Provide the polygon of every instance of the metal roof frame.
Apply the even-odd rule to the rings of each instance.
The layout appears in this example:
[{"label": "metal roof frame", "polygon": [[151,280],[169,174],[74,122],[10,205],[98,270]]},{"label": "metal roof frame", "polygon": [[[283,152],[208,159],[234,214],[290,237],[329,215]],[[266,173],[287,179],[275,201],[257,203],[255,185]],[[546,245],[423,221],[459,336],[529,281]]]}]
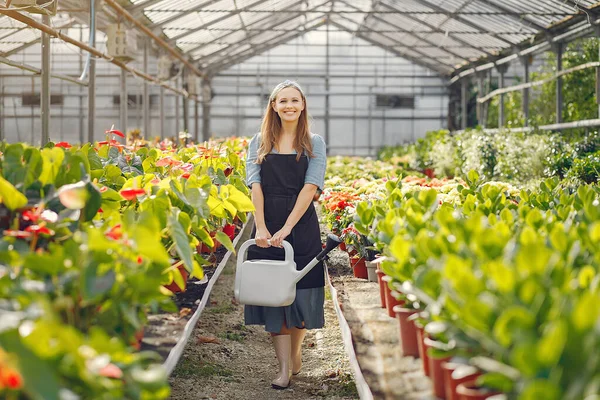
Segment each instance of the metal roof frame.
[{"label": "metal roof frame", "polygon": [[[600,2],[596,0],[424,0],[364,0],[360,1],[332,0],[305,0],[301,2],[257,0],[145,0],[122,0],[125,9],[136,19],[135,26],[142,31],[140,24],[162,37],[171,47],[178,47],[189,58],[213,75],[235,63],[270,49],[274,43],[284,44],[285,37],[289,40],[312,30],[317,19],[325,17],[329,23],[370,43],[445,76],[466,76],[472,71],[486,69],[498,63],[505,63],[519,55],[548,50],[547,44],[587,35],[593,32],[600,16]],[[31,34],[22,34],[27,27],[5,23],[0,41],[0,55],[11,55],[40,42],[39,36],[29,41]],[[118,18],[105,7],[101,12],[104,24]],[[72,6],[72,15],[82,24],[84,15]],[[194,26],[190,14],[198,14],[199,22],[204,18],[207,22]],[[185,25],[177,26],[178,19],[187,17]],[[269,33],[270,28],[283,33],[275,36]],[[98,22],[99,29],[103,29],[103,23]],[[64,0],[69,6],[76,3]],[[318,14],[315,20],[310,14]],[[581,26],[585,21],[590,26]],[[207,54],[200,53],[207,48]]]}]

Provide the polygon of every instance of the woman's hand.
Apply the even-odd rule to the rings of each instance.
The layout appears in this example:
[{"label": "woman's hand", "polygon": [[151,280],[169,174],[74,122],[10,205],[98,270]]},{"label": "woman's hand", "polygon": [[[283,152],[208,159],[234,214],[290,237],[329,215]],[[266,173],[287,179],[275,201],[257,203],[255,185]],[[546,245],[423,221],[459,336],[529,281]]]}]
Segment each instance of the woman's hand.
[{"label": "woman's hand", "polygon": [[279,231],[275,233],[271,239],[271,245],[277,247],[282,247],[282,243],[285,238],[290,235],[292,228],[286,225],[284,225]]},{"label": "woman's hand", "polygon": [[268,241],[272,236],[266,227],[261,229],[257,229],[255,237],[256,246],[264,248],[270,247],[270,245]]}]

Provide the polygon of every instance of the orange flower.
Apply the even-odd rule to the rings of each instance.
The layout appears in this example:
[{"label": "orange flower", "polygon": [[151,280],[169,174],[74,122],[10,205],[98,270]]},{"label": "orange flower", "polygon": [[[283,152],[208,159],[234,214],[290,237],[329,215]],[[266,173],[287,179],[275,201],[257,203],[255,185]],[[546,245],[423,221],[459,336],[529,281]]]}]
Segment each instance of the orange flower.
[{"label": "orange flower", "polygon": [[49,229],[45,226],[43,224],[41,225],[31,225],[26,228],[25,229],[26,232],[32,232],[37,235],[40,234],[53,235],[54,231]]},{"label": "orange flower", "polygon": [[119,136],[123,138],[125,138],[125,135],[120,131],[113,128],[110,129],[105,131],[105,134],[113,134]]},{"label": "orange flower", "polygon": [[59,142],[55,144],[55,147],[66,148],[70,148],[73,146],[66,142]]}]

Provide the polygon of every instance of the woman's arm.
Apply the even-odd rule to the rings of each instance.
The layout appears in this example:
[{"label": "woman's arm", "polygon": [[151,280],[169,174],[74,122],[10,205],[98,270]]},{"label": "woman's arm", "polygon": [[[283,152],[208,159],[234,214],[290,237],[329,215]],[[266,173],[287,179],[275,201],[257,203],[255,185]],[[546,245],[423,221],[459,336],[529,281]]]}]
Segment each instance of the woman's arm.
[{"label": "woman's arm", "polygon": [[282,242],[291,232],[293,228],[304,214],[308,208],[314,197],[317,190],[317,185],[306,183],[303,187],[298,196],[293,209],[287,219],[285,224],[282,229],[275,233],[271,239],[271,245],[278,247],[282,247]]},{"label": "woman's arm", "polygon": [[272,237],[266,226],[264,215],[264,197],[261,183],[256,182],[252,184],[251,193],[252,201],[254,205],[255,209],[255,219],[256,233],[255,237],[256,243],[259,247],[269,247],[267,240]]}]

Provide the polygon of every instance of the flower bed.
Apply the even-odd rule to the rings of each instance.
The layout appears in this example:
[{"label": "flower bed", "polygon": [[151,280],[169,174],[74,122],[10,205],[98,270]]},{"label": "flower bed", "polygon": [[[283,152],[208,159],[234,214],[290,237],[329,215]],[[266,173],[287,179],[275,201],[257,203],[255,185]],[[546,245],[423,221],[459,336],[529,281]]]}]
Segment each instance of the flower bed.
[{"label": "flower bed", "polygon": [[202,279],[202,265],[211,265],[211,255],[196,252],[201,242],[212,248],[217,240],[229,250],[233,250],[229,232],[222,229],[236,220],[245,221],[246,212],[254,210],[244,181],[244,165],[240,151],[244,146],[241,139],[176,148],[168,141],[153,145],[136,140],[127,145],[120,143],[121,132],[110,129],[105,141],[77,146],[62,142],[39,149],[22,144],[0,145],[0,229],[3,233],[0,243],[0,344],[4,352],[0,363],[22,379],[13,379],[10,385],[0,384],[0,394],[13,395],[20,393],[32,398],[57,398],[72,393],[83,398],[167,398],[169,390],[158,356],[150,352],[136,353],[131,350],[139,347],[140,335],[151,310],[178,311],[166,286],[184,288],[185,282],[178,266],[193,278]]}]

